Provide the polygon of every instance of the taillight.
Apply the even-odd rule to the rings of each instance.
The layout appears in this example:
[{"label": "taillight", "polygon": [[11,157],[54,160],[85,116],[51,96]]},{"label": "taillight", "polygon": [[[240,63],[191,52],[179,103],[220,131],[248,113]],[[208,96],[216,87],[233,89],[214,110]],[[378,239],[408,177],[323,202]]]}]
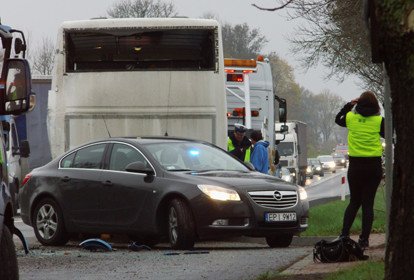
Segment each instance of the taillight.
[{"label": "taillight", "polygon": [[23,186],[28,182],[32,175],[33,174],[28,173],[30,174],[27,174],[23,180],[22,184],[20,185]]}]

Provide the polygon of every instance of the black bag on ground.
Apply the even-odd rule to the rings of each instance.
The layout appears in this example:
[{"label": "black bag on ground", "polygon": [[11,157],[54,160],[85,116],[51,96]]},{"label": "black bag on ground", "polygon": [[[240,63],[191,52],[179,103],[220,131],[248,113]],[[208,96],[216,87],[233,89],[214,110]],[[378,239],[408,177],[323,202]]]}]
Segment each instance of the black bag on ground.
[{"label": "black bag on ground", "polygon": [[361,260],[367,260],[368,256],[363,254],[364,252],[357,242],[348,237],[341,237],[331,241],[321,240],[315,244],[313,252],[313,257],[315,262],[317,261],[325,263],[341,262],[345,262]]}]

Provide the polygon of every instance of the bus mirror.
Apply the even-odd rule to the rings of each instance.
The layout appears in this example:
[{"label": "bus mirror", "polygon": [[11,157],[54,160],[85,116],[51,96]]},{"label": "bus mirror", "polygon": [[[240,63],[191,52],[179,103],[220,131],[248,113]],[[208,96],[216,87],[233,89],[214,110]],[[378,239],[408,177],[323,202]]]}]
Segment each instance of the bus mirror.
[{"label": "bus mirror", "polygon": [[286,123],[287,117],[287,106],[285,101],[283,102],[279,102],[279,122],[282,123]]},{"label": "bus mirror", "polygon": [[31,83],[31,79],[30,68],[27,60],[18,58],[12,58],[5,61],[5,79],[6,83],[2,88],[0,84],[0,93],[2,98],[0,104],[0,115],[9,115],[11,114],[16,115],[20,114],[29,110],[30,106]]}]

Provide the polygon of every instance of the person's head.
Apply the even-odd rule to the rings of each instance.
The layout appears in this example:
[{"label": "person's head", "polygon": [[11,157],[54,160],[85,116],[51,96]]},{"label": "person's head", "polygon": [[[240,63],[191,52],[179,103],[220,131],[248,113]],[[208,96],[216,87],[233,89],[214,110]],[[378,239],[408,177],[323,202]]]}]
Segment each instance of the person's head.
[{"label": "person's head", "polygon": [[236,123],[234,126],[234,131],[235,139],[239,142],[241,142],[243,139],[247,130],[247,129],[244,125]]},{"label": "person's head", "polygon": [[251,134],[250,138],[251,138],[253,144],[263,139],[262,133],[260,131],[256,130],[254,130]]},{"label": "person's head", "polygon": [[358,103],[357,101],[358,106],[360,106],[372,108],[375,112],[375,113],[379,113],[380,111],[380,109],[378,101],[374,93],[370,91],[364,91],[358,99]]}]

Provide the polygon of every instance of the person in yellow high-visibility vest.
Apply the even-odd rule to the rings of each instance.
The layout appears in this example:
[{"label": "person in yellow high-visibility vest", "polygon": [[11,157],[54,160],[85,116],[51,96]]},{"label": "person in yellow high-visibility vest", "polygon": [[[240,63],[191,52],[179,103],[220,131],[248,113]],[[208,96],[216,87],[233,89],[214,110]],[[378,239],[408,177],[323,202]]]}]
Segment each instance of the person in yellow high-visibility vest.
[{"label": "person in yellow high-visibility vest", "polygon": [[359,245],[364,249],[369,246],[369,236],[371,232],[374,216],[373,206],[376,192],[382,177],[382,167],[381,163],[382,151],[382,146],[380,141],[380,137],[384,137],[384,119],[380,114],[380,109],[377,98],[373,92],[366,91],[358,98],[353,100],[345,105],[337,115],[335,121],[339,126],[347,127],[348,131],[348,143],[349,155],[348,180],[350,191],[350,201],[344,214],[343,226],[341,236],[345,237],[349,236],[350,230],[359,209],[362,205],[362,231],[359,237]]},{"label": "person in yellow high-visibility vest", "polygon": [[245,134],[247,130],[247,128],[243,125],[236,123],[235,126],[234,133],[228,137],[227,146],[227,148],[228,152],[240,160],[246,162],[250,162],[251,147],[251,143],[249,139],[247,138]]}]

